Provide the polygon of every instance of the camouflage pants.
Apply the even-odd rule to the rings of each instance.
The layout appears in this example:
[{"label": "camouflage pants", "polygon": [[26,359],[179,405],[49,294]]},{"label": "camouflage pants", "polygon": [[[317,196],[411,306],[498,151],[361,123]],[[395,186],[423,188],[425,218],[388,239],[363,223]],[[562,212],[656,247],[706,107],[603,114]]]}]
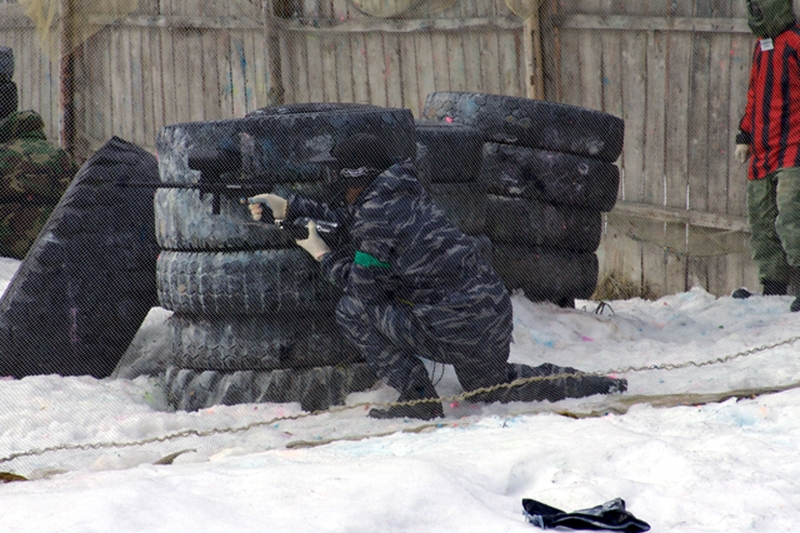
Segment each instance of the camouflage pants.
[{"label": "camouflage pants", "polygon": [[336,318],[343,332],[358,348],[364,358],[381,380],[400,391],[431,381],[419,356],[440,363],[453,365],[460,383],[466,391],[506,382],[508,378],[508,360],[512,326],[512,312],[509,296],[505,293],[487,297],[486,305],[471,306],[464,310],[443,309],[432,306],[413,306],[396,301],[366,305],[351,296],[343,296],[337,307]]},{"label": "camouflage pants", "polygon": [[790,266],[800,266],[800,168],[794,167],[779,170],[759,180],[748,181],[747,200],[748,216],[751,232],[750,242],[752,257],[758,268],[760,282],[770,280],[783,283],[789,283]]}]

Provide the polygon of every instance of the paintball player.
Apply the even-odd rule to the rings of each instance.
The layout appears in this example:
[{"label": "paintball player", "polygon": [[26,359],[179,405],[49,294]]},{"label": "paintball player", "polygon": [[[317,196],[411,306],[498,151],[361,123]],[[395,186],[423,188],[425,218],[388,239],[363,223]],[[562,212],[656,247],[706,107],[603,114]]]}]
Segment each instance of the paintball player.
[{"label": "paintball player", "polygon": [[[290,220],[306,217],[336,222],[349,236],[349,242],[333,250],[319,237],[313,220],[308,223],[308,238],[296,240],[319,263],[327,279],[344,290],[336,309],[336,319],[345,336],[353,342],[380,379],[400,392],[398,403],[439,397],[420,357],[453,366],[460,383],[466,391],[510,382],[520,378],[568,373],[569,377],[531,382],[526,385],[481,393],[473,399],[484,401],[508,401],[557,400],[626,390],[626,381],[597,376],[580,375],[577,370],[546,364],[536,367],[508,363],[512,329],[512,307],[509,295],[497,273],[478,255],[475,240],[456,229],[421,187],[411,160],[393,164],[378,137],[359,133],[334,146],[330,153],[334,167],[345,182],[345,206],[334,207],[292,194],[286,199],[270,193],[250,198],[250,210],[255,221],[271,211],[271,218]],[[370,410],[370,418],[410,417],[428,420],[444,415],[440,400]]]},{"label": "paintball player", "polygon": [[[735,158],[744,165],[749,158],[747,198],[748,219],[751,231],[750,245],[753,259],[758,268],[759,281],[763,284],[763,295],[786,295],[790,277],[790,267],[800,266],[800,28],[796,23],[791,0],[748,0],[748,25],[758,38],[754,51],[746,108],[736,138]],[[747,298],[752,294],[742,287],[731,295],[737,298]],[[800,311],[800,294],[791,305],[791,311]]]},{"label": "paintball player", "polygon": [[64,151],[46,140],[42,117],[33,111],[17,111],[17,86],[11,79],[13,72],[13,51],[9,48],[0,46],[0,256],[22,259],[34,241],[77,170],[77,166],[73,159]]}]

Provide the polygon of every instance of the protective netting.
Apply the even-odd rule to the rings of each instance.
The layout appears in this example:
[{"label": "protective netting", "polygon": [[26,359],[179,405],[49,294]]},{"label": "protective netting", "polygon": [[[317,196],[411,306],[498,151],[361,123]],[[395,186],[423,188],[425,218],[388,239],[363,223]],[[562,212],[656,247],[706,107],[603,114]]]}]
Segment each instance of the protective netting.
[{"label": "protective netting", "polygon": [[[64,470],[128,466],[160,456],[162,462],[209,459],[222,450],[288,448],[473,424],[485,417],[545,413],[577,417],[622,413],[639,404],[663,406],[717,402],[796,387],[800,381],[790,295],[732,302],[729,289],[753,281],[738,168],[724,163],[715,168],[695,143],[702,125],[709,140],[721,126],[710,118],[735,116],[738,103],[707,110],[703,124],[674,123],[664,108],[640,116],[635,93],[648,88],[613,81],[658,78],[644,54],[648,28],[619,39],[611,30],[594,40],[604,21],[545,0],[464,1],[240,0],[236,2],[18,0],[32,24],[7,27],[0,11],[0,44],[14,47],[21,107],[46,109],[51,123],[59,121],[59,83],[53,65],[64,53],[75,54],[76,157],[87,162],[115,135],[158,155],[158,173],[148,177],[173,187],[142,189],[155,234],[141,237],[159,249],[155,267],[157,302],[134,338],[118,339],[114,373],[83,383],[32,372],[23,379],[0,381],[0,410],[28,415],[27,430],[0,432],[0,469],[45,477]],[[499,391],[575,377],[560,371],[467,391],[451,365],[423,360],[437,397],[398,403],[398,391],[387,386],[337,328],[334,308],[340,296],[321,280],[318,268],[280,227],[252,221],[244,199],[269,187],[278,195],[301,194],[319,200],[343,200],[339,176],[316,159],[358,129],[381,135],[397,160],[413,158],[427,194],[498,272],[512,295],[514,330],[510,363],[578,369],[581,376],[626,379],[626,391],[553,401],[483,401]],[[38,389],[60,384],[71,393],[94,387],[78,416],[92,430],[106,422],[119,431],[66,435],[41,429],[51,423],[30,404]],[[92,202],[75,193],[67,213],[87,216],[77,223],[56,216],[66,240],[38,243],[61,259],[106,239],[68,241],[74,228],[100,227],[117,175],[106,182],[85,180]],[[369,410],[441,402],[443,419],[370,419]],[[125,399],[152,418],[152,426],[133,421],[141,412],[91,413],[94,393],[117,406]],[[28,292],[7,307],[29,312],[32,298],[67,305],[53,296],[65,284],[49,283],[48,291]],[[614,209],[633,182],[637,205],[653,206],[653,215]],[[622,264],[627,275],[600,298],[590,298]],[[96,306],[97,313],[120,313],[134,304],[126,299]],[[79,311],[73,304],[66,339],[80,338]],[[532,60],[531,32],[543,39],[545,59]],[[20,271],[48,280],[50,265],[30,264]],[[84,286],[114,281],[106,271],[102,277],[85,272]],[[225,152],[236,168],[219,168],[209,155]],[[667,279],[685,290],[650,289],[653,279]],[[199,183],[206,171],[218,186],[234,184],[233,193]],[[532,104],[525,98],[534,83],[547,98]],[[728,97],[736,99],[733,67],[727,66]],[[702,172],[717,173],[724,186],[709,187]],[[660,92],[650,88],[649,105],[665,99],[663,78]],[[688,146],[686,169],[669,167]],[[676,202],[667,192],[674,176],[681,177]],[[247,130],[240,121],[270,123],[270,128]],[[47,315],[31,311],[38,328],[45,329]],[[708,45],[708,63],[716,64],[718,49]],[[748,57],[748,46],[721,55]],[[131,261],[130,250],[116,249],[122,261]],[[691,220],[707,206],[702,225]],[[78,353],[71,343],[61,361]],[[708,278],[693,277],[698,263]]]}]

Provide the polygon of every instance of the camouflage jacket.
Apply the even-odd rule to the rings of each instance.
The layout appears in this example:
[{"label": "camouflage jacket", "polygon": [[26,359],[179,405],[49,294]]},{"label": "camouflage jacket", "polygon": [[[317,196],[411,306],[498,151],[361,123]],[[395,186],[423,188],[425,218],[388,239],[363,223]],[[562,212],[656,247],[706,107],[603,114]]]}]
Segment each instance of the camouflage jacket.
[{"label": "camouflage jacket", "polygon": [[0,122],[0,207],[0,255],[22,259],[77,171],[76,163],[67,153],[48,141],[44,133],[44,124],[41,116],[31,110],[13,113]]},{"label": "camouflage jacket", "polygon": [[[464,234],[450,223],[443,211],[434,203],[417,180],[415,167],[410,161],[392,166],[376,178],[361,194],[353,205],[334,209],[299,196],[289,197],[288,217],[304,216],[335,221],[350,234],[351,244],[322,257],[322,270],[330,281],[344,288],[344,292],[366,302],[377,302],[393,298],[418,307],[440,304],[459,307],[468,313],[480,311],[471,307],[474,302],[491,300],[493,305],[510,306],[505,287],[493,269],[480,258],[474,239]],[[510,313],[510,309],[494,310]]]},{"label": "camouflage jacket", "polygon": [[58,201],[77,170],[75,163],[71,157],[57,146],[47,141],[44,131],[44,124],[40,115],[32,111],[14,112],[0,123],[0,185],[0,200],[4,203],[9,203],[9,198],[14,200],[34,196]]}]

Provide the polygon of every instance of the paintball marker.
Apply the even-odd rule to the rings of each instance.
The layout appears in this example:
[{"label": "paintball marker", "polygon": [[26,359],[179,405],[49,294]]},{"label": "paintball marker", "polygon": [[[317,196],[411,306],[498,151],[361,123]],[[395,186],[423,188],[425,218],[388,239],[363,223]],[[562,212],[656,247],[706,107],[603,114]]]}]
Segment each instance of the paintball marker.
[{"label": "paintball marker", "polygon": [[[245,202],[247,197],[257,194],[271,191],[275,183],[265,182],[233,182],[222,180],[223,175],[236,173],[240,173],[243,169],[243,158],[240,151],[232,149],[197,151],[189,154],[188,165],[190,169],[200,171],[201,175],[197,183],[164,182],[154,183],[140,183],[130,182],[117,184],[126,187],[194,189],[200,190],[201,194],[213,194],[212,214],[220,214],[220,200],[222,195],[237,197],[241,203]],[[254,175],[245,169],[244,174],[250,176]]]},{"label": "paintball marker", "polygon": [[[307,225],[313,219],[306,217],[300,217],[290,222],[283,220],[279,221],[278,225],[282,229],[288,232],[292,238],[296,240],[308,238],[308,232]],[[338,223],[322,220],[314,220],[317,226],[317,231],[322,235],[327,234],[331,235],[335,234],[338,229]]]}]

